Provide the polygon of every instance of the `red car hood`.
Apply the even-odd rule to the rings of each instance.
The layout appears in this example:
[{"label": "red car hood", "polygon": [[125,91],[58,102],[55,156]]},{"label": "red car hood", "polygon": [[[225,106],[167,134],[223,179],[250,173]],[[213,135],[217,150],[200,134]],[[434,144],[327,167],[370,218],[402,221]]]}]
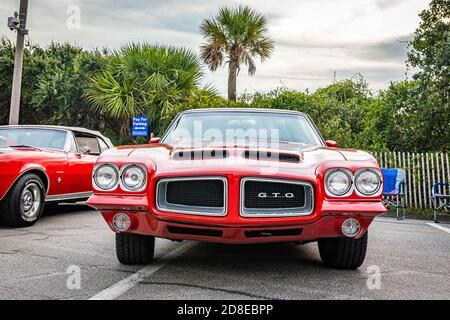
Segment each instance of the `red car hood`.
[{"label": "red car hood", "polygon": [[[121,162],[154,163],[157,175],[174,175],[191,174],[197,172],[212,174],[232,173],[249,175],[254,174],[259,175],[265,172],[270,175],[272,171],[280,176],[287,175],[295,175],[314,178],[316,169],[321,163],[332,162],[338,165],[350,161],[364,161],[376,164],[376,160],[369,154],[358,150],[322,147],[288,143],[279,145],[276,149],[272,148],[229,146],[202,145],[194,147],[180,145],[176,146],[164,144],[153,144],[138,146],[122,146],[105,152],[100,158],[99,162]],[[271,152],[275,156],[272,160],[265,158],[266,152]],[[262,152],[263,159],[256,159],[257,152]],[[246,157],[249,151],[254,157]],[[283,160],[284,156],[288,156],[289,161]],[[211,158],[212,151],[216,152],[215,156]],[[226,154],[224,158],[216,156]]]}]

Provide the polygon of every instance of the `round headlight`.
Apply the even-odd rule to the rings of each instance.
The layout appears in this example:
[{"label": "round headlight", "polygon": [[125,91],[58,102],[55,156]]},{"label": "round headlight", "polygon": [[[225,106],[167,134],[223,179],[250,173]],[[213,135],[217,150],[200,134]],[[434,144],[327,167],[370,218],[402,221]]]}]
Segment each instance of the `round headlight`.
[{"label": "round headlight", "polygon": [[119,173],[116,167],[112,165],[108,164],[103,164],[105,165],[100,165],[94,169],[93,180],[94,184],[97,188],[105,191],[114,189],[117,185],[119,178]]},{"label": "round headlight", "polygon": [[122,186],[127,190],[136,192],[141,190],[145,187],[146,183],[147,175],[146,171],[143,167],[136,165],[129,165],[123,169],[121,177]]},{"label": "round headlight", "polygon": [[362,195],[367,196],[371,196],[376,194],[380,191],[382,183],[380,175],[376,171],[369,169],[364,169],[357,172],[355,176],[355,185],[357,189]]},{"label": "round headlight", "polygon": [[330,171],[326,173],[325,182],[326,188],[328,192],[335,196],[343,196],[347,194],[350,190],[352,186],[352,179],[351,174],[344,170],[340,169],[335,169]]}]

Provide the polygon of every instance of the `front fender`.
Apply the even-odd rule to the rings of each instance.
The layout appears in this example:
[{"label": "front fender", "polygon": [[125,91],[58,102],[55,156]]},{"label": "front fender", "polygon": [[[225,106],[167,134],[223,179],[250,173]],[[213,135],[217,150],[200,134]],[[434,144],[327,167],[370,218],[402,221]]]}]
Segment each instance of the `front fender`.
[{"label": "front fender", "polygon": [[3,199],[11,188],[19,178],[28,172],[34,171],[38,171],[46,177],[47,181],[43,182],[46,184],[46,193],[49,188],[49,180],[48,175],[46,169],[42,165],[30,163],[9,163],[3,165],[0,174],[0,201]]}]

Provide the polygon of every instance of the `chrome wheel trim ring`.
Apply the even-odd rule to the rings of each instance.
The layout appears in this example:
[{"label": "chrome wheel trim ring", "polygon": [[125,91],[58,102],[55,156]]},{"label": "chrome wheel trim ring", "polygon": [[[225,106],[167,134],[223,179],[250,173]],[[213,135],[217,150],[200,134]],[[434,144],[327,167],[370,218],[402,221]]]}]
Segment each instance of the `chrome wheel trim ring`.
[{"label": "chrome wheel trim ring", "polygon": [[36,220],[42,201],[42,195],[41,190],[39,186],[36,182],[31,182],[27,185],[26,185],[21,194],[20,201],[20,206],[21,214],[22,218],[26,221],[32,221]]}]

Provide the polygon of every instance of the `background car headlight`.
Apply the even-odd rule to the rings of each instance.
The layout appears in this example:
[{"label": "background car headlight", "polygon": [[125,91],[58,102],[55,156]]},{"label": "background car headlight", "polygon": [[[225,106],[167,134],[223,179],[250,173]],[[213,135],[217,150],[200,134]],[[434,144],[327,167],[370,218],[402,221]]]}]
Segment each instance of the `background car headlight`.
[{"label": "background car headlight", "polygon": [[338,196],[343,196],[347,194],[350,190],[352,186],[352,177],[351,173],[345,170],[341,169],[333,169],[328,171],[325,177],[325,185],[327,190],[331,195]]},{"label": "background car headlight", "polygon": [[114,189],[118,185],[119,175],[118,169],[114,166],[109,164],[104,164],[94,168],[93,179],[94,184],[98,189],[106,191]]},{"label": "background car headlight", "polygon": [[380,191],[382,183],[381,178],[379,173],[371,169],[363,169],[356,172],[355,179],[355,185],[359,193],[366,196],[371,196],[376,194]]},{"label": "background car headlight", "polygon": [[121,177],[122,186],[127,190],[135,192],[141,190],[145,187],[147,178],[147,174],[146,170],[142,167],[138,165],[128,165],[122,170]]}]

